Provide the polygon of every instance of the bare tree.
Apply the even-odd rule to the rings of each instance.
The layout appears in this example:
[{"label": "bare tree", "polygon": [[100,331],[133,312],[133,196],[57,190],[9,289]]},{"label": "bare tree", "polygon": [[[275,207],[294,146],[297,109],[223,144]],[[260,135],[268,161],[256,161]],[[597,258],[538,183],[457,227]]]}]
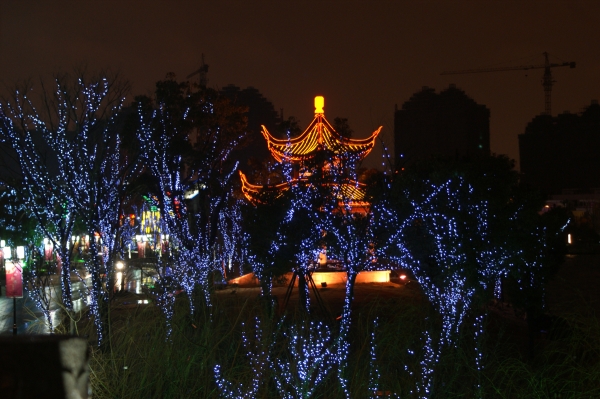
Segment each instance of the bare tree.
[{"label": "bare tree", "polygon": [[[221,270],[221,260],[216,257],[216,248],[220,235],[219,228],[224,210],[229,206],[232,193],[230,182],[236,168],[230,157],[232,151],[245,135],[246,120],[243,108],[233,106],[215,90],[203,87],[195,87],[187,82],[177,82],[171,74],[168,79],[157,83],[156,99],[138,97],[141,122],[139,130],[142,136],[149,138],[146,154],[149,169],[157,181],[159,204],[166,228],[174,246],[172,253],[173,279],[188,293],[192,313],[194,309],[194,291],[196,286],[201,286],[206,302],[210,306],[209,276],[212,272]],[[172,295],[172,292],[160,292],[160,296]],[[167,298],[161,302],[170,303]]]},{"label": "bare tree", "polygon": [[[72,253],[69,246],[76,218],[83,222],[90,238],[90,257],[86,265],[92,283],[87,288],[92,298],[90,308],[95,317],[99,344],[102,340],[102,326],[104,317],[100,314],[106,303],[115,259],[119,250],[119,222],[125,185],[140,168],[141,164],[122,149],[118,113],[130,88],[129,83],[120,79],[118,74],[89,76],[83,69],[73,75],[63,74],[54,76],[55,87],[51,91],[43,82],[40,99],[34,102],[25,91],[16,90],[11,100],[2,104],[2,136],[9,140],[18,156],[26,202],[36,218],[44,236],[51,240],[60,260],[63,305],[72,311],[71,284],[72,273],[79,274],[71,265]],[[110,79],[115,81],[114,85],[109,84]]]}]

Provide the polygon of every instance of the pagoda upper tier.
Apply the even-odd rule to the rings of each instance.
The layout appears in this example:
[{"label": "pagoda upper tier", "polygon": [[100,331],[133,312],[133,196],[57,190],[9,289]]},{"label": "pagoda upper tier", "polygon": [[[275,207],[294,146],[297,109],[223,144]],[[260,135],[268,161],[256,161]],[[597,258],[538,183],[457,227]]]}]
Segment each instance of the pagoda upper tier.
[{"label": "pagoda upper tier", "polygon": [[328,187],[340,203],[344,203],[352,207],[353,211],[365,213],[370,203],[365,202],[366,185],[350,179],[338,179],[325,176],[329,173],[334,173],[335,168],[330,168],[337,158],[361,160],[370,153],[374,146],[376,139],[382,128],[381,126],[366,139],[352,139],[344,137],[337,132],[325,118],[323,109],[324,103],[324,98],[318,95],[315,99],[315,117],[306,130],[298,137],[283,140],[274,138],[263,125],[262,133],[267,141],[270,152],[278,162],[290,162],[294,167],[294,176],[290,181],[267,185],[251,184],[240,170],[242,191],[247,199],[254,204],[261,203],[270,196],[279,197],[291,187],[310,183],[310,177],[312,171],[302,169],[306,164],[306,162],[316,156],[319,152],[326,151],[330,152],[329,168],[325,164],[321,166],[325,172],[323,184]]},{"label": "pagoda upper tier", "polygon": [[267,141],[268,148],[275,159],[279,162],[287,161],[298,162],[311,158],[319,151],[328,150],[334,153],[355,157],[361,160],[369,154],[375,145],[375,141],[382,128],[381,126],[371,134],[368,138],[362,139],[355,139],[347,138],[339,134],[325,118],[323,109],[324,103],[324,98],[318,95],[315,99],[315,116],[313,120],[304,132],[300,135],[294,138],[284,139],[277,139],[270,134],[264,125],[262,127],[262,133]]}]

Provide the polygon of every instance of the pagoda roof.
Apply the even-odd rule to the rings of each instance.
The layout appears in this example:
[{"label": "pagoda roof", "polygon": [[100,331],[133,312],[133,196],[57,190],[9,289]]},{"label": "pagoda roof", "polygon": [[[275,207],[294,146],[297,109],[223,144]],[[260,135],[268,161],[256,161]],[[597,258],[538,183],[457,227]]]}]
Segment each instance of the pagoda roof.
[{"label": "pagoda roof", "polygon": [[[307,179],[302,178],[294,179],[290,181],[272,185],[257,185],[248,182],[247,178],[243,172],[239,171],[242,184],[242,191],[244,195],[251,203],[255,204],[264,202],[265,197],[271,195],[278,197],[282,196],[284,192],[288,190],[293,186],[304,184],[309,184]],[[349,180],[343,183],[332,182],[327,184],[333,189],[339,188],[336,194],[339,202],[346,203],[352,207],[365,207],[370,204],[365,201],[366,185],[355,181]]]},{"label": "pagoda roof", "polygon": [[375,145],[375,141],[382,128],[381,126],[371,134],[368,138],[362,139],[355,139],[347,138],[339,134],[327,120],[323,113],[316,113],[315,117],[311,123],[302,134],[294,138],[284,139],[278,139],[271,135],[263,124],[262,127],[262,133],[267,141],[268,148],[273,156],[278,162],[287,161],[302,161],[313,157],[317,151],[324,150],[328,150],[338,154],[353,155],[357,157],[361,160],[369,154]]},{"label": "pagoda roof", "polygon": [[[324,100],[323,96],[316,96],[315,101],[315,117],[303,133],[295,138],[277,139],[270,134],[263,124],[262,133],[266,140],[268,148],[275,159],[279,162],[301,162],[313,158],[319,151],[330,151],[334,156],[347,157],[353,157],[360,160],[367,156],[374,147],[375,141],[382,128],[381,126],[366,139],[351,139],[340,135],[324,116]],[[339,181],[326,181],[319,184],[327,187],[337,200],[340,206],[350,206],[353,212],[366,213],[369,208],[369,203],[365,201],[366,185],[350,179]],[[271,199],[280,197],[292,187],[303,185],[307,187],[311,184],[306,176],[273,185],[257,185],[249,182],[243,172],[239,170],[242,186],[242,191],[245,197],[253,204],[265,203]]]}]

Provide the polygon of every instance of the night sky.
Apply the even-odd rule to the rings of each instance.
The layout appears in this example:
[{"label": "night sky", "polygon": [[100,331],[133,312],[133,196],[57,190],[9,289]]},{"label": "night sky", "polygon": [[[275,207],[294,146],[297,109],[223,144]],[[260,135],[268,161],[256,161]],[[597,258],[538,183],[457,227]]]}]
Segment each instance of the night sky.
[{"label": "night sky", "polygon": [[111,68],[118,70],[133,83],[133,94],[150,94],[156,81],[173,71],[180,80],[199,68],[202,52],[209,67],[209,86],[220,88],[232,83],[240,87],[255,86],[278,109],[283,108],[285,117],[296,116],[304,128],[313,118],[313,96],[325,95],[325,114],[331,121],[336,116],[347,117],[356,137],[365,137],[380,125],[384,125],[383,138],[392,146],[394,104],[400,106],[425,85],[440,91],[453,82],[471,97],[491,110],[491,151],[518,159],[518,134],[522,133],[527,123],[545,108],[541,79],[544,69],[469,75],[440,76],[440,72],[447,70],[543,63],[543,51],[550,52],[552,62],[576,61],[576,69],[556,68],[552,72],[556,81],[552,95],[553,114],[581,111],[591,100],[600,98],[600,2],[596,1],[377,1],[108,1],[100,2],[3,0],[0,6],[0,85],[2,89],[24,79],[45,76],[85,64],[91,69]]}]

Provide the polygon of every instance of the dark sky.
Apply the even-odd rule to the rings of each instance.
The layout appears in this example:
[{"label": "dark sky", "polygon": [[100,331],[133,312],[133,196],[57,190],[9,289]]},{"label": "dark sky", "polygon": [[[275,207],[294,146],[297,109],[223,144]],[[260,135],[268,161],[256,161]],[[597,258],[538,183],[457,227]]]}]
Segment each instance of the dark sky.
[{"label": "dark sky", "polygon": [[593,100],[600,98],[600,1],[376,1],[200,1],[55,1],[3,0],[0,6],[0,83],[2,87],[27,78],[37,78],[85,64],[96,69],[108,67],[118,70],[133,83],[133,93],[149,94],[158,80],[173,71],[181,79],[198,68],[203,52],[209,65],[209,85],[219,87],[232,83],[241,87],[254,86],[287,116],[297,116],[303,128],[312,120],[314,95],[325,95],[325,115],[331,120],[336,116],[347,117],[356,137],[365,137],[380,125],[384,125],[383,138],[392,146],[394,104],[400,106],[425,85],[440,91],[453,82],[477,102],[487,105],[491,112],[491,147],[493,152],[507,155],[518,160],[518,134],[522,133],[527,122],[545,109],[540,69],[536,70],[467,75],[439,76],[442,70],[543,63],[543,51],[550,52],[552,62],[577,61],[577,68],[554,68],[553,115],[564,111],[579,112]]}]

